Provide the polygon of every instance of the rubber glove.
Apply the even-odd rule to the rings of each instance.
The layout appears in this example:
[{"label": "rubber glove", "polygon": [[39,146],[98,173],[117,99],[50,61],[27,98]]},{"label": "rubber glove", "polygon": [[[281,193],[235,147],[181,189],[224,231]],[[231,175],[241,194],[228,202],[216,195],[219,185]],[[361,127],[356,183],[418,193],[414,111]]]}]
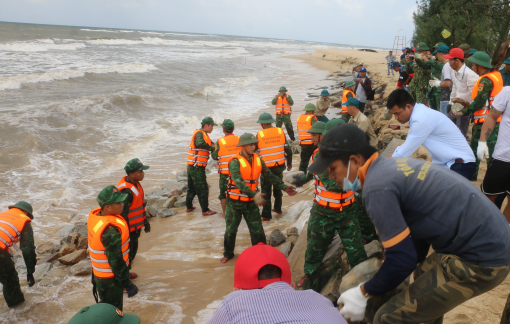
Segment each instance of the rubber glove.
[{"label": "rubber glove", "polygon": [[33,274],[27,274],[27,280],[29,284],[28,285],[29,287],[33,287],[31,286],[35,285],[35,280]]},{"label": "rubber glove", "polygon": [[434,79],[433,79],[429,81],[429,85],[432,87],[439,87],[441,83],[441,81],[436,79],[435,77]]},{"label": "rubber glove", "polygon": [[130,298],[134,296],[138,293],[138,289],[136,285],[132,284],[129,288],[126,289],[126,291],[128,294],[128,298]]},{"label": "rubber glove", "polygon": [[340,310],[340,314],[347,320],[353,322],[360,321],[364,319],[365,312],[367,304],[368,298],[364,296],[361,290],[361,285],[348,290],[343,293],[339,298],[337,303],[345,306]]},{"label": "rubber glove", "polygon": [[489,157],[489,150],[486,141],[480,141],[478,142],[477,155],[478,159],[482,162],[486,162],[486,158],[487,160]]}]

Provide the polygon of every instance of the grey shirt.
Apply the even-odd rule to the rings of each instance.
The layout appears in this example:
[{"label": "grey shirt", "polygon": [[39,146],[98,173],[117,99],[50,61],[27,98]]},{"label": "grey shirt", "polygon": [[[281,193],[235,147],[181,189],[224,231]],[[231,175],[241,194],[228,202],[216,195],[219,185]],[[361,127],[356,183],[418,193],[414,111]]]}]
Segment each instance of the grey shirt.
[{"label": "grey shirt", "polygon": [[437,253],[454,254],[469,263],[487,267],[498,267],[510,263],[510,226],[501,212],[479,189],[462,176],[450,170],[426,161],[407,158],[391,158],[379,157],[369,167],[363,187],[363,202],[378,231],[382,241],[396,244],[406,237],[405,232],[409,229],[412,238],[429,242]]}]

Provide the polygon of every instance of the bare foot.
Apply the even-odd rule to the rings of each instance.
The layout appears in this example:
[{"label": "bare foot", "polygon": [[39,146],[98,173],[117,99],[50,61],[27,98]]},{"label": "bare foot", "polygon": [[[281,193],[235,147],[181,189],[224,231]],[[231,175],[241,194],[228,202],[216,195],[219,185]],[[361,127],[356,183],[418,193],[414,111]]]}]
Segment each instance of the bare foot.
[{"label": "bare foot", "polygon": [[186,212],[189,213],[196,209],[196,207],[192,207],[191,209],[187,209]]},{"label": "bare foot", "polygon": [[282,211],[277,211],[274,209],[272,209],[272,212],[274,212],[278,214],[282,214]]},{"label": "bare foot", "polygon": [[204,216],[208,216],[213,215],[218,213],[209,209],[207,212],[202,212],[203,217]]},{"label": "bare foot", "polygon": [[222,263],[227,263],[230,259],[225,257],[224,256],[221,260]]},{"label": "bare foot", "polygon": [[138,276],[138,274],[133,272],[130,272],[129,275],[129,279],[136,279]]}]

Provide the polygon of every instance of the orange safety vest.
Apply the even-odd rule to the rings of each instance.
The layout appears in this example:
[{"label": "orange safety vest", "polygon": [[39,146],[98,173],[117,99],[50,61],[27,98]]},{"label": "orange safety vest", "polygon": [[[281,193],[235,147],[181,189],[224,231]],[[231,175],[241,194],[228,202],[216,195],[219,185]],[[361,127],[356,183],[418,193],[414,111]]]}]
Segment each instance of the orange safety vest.
[{"label": "orange safety vest", "polygon": [[276,105],[276,114],[278,115],[285,114],[283,115],[290,114],[291,114],[291,106],[288,101],[287,98],[288,97],[284,97],[278,96],[277,102]]},{"label": "orange safety vest", "polygon": [[89,253],[94,275],[99,278],[102,279],[114,278],[114,274],[110,267],[101,238],[102,234],[107,226],[115,226],[120,230],[122,241],[122,248],[123,258],[127,266],[129,266],[129,245],[130,239],[128,226],[124,218],[120,215],[98,216],[102,208],[96,208],[89,213],[88,220],[88,245]]},{"label": "orange safety vest", "polygon": [[193,133],[188,152],[187,160],[187,164],[193,166],[197,166],[204,167],[206,166],[210,156],[210,152],[204,149],[196,148],[195,143],[195,137],[198,132],[202,132],[203,137],[207,144],[212,145],[212,143],[207,133],[200,129],[196,129]]},{"label": "orange safety vest", "polygon": [[219,147],[218,154],[218,173],[222,174],[227,175],[229,174],[228,167],[230,160],[237,154],[241,151],[241,147],[237,147],[239,140],[239,136],[232,135],[228,135],[219,139],[218,142]]},{"label": "orange safety vest", "polygon": [[[314,201],[318,203],[320,206],[325,207],[332,209],[339,209],[341,212],[344,207],[353,203],[355,199],[355,194],[353,191],[349,191],[341,193],[338,193],[327,191],[324,187],[318,176],[314,174],[315,189],[314,190]],[[312,155],[312,163],[313,163],[315,155],[320,149],[316,149]]]},{"label": "orange safety vest", "polygon": [[[475,111],[474,116],[474,124],[478,125],[479,124],[483,124],[485,120],[488,115],[493,102],[496,95],[502,90],[503,86],[503,81],[501,73],[497,71],[494,71],[483,75],[480,77],[473,88],[472,93],[472,99],[474,100],[478,93],[479,84],[482,79],[486,77],[493,82],[493,89],[491,93],[488,102],[488,106],[487,104],[481,109]],[[500,123],[501,119],[501,115],[497,120],[497,123]]]},{"label": "orange safety vest", "polygon": [[315,115],[305,114],[300,115],[297,120],[298,133],[300,142],[298,143],[301,145],[313,145],[312,135],[308,132],[312,126],[312,121],[314,118],[316,123],[318,120],[316,116]]},{"label": "orange safety vest", "polygon": [[257,139],[259,140],[258,147],[260,151],[260,156],[264,161],[269,168],[286,164],[285,163],[285,149],[284,149],[286,142],[285,136],[281,128],[277,127],[270,128],[264,129],[257,133]]},{"label": "orange safety vest", "polygon": [[28,216],[23,213],[23,211],[17,208],[12,208],[4,212],[0,213],[0,249],[5,250],[12,254],[10,247],[16,248],[14,249],[20,251],[16,244],[19,240],[19,238],[24,227],[27,222],[31,222],[31,220]]},{"label": "orange safety vest", "polygon": [[343,90],[342,103],[342,113],[348,113],[345,104],[348,101],[347,94],[350,93],[352,94],[353,98],[356,98],[356,96],[353,91],[347,90]]},{"label": "orange safety vest", "polygon": [[[251,166],[247,159],[243,155],[237,154],[230,160],[238,159],[240,163],[240,169],[241,175],[247,186],[252,190],[257,192],[258,190],[259,177],[260,177],[262,170],[262,164],[260,159],[257,154],[253,154]],[[231,178],[230,171],[229,173],[227,195],[229,199],[247,202],[253,201],[255,199],[249,197],[241,192],[237,187],[234,182]]]},{"label": "orange safety vest", "polygon": [[144,191],[139,181],[136,186],[131,183],[126,181],[127,175],[121,179],[117,185],[117,187],[120,191],[126,188],[130,189],[133,194],[133,201],[129,209],[128,215],[129,225],[130,231],[132,232],[141,228],[142,228],[146,220],[145,209],[146,203],[145,205]]}]

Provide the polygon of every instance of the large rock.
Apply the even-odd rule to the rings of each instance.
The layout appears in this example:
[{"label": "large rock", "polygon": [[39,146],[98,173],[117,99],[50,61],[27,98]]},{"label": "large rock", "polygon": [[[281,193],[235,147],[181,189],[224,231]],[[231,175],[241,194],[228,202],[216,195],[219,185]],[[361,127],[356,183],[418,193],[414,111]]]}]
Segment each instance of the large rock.
[{"label": "large rock", "polygon": [[165,200],[165,201],[161,207],[164,208],[170,208],[174,206],[175,202],[177,202],[178,198],[178,197],[173,196],[169,198]]},{"label": "large rock", "polygon": [[84,236],[80,237],[76,245],[77,249],[87,249],[88,247],[88,237]]},{"label": "large rock", "polygon": [[273,246],[274,247],[279,245],[285,242],[286,240],[286,238],[277,227],[276,229],[274,229],[270,236],[269,241],[269,245]]},{"label": "large rock", "polygon": [[40,282],[39,281],[38,286],[43,287],[54,286],[58,286],[63,283],[68,272],[68,268],[63,266],[57,267],[53,266],[44,276]]},{"label": "large rock", "polygon": [[73,265],[86,258],[87,254],[86,250],[85,249],[81,249],[76,251],[72,253],[59,258],[58,260],[63,264],[66,265]]},{"label": "large rock", "polygon": [[76,245],[74,244],[69,243],[65,243],[61,248],[59,251],[59,255],[62,256],[64,256],[72,253],[76,251]]},{"label": "large rock", "polygon": [[163,191],[167,191],[169,192],[173,190],[178,187],[180,183],[178,181],[174,180],[168,180],[164,185],[162,188]]},{"label": "large rock", "polygon": [[85,259],[70,267],[69,271],[69,275],[80,276],[90,275],[92,271],[92,268],[90,260]]},{"label": "large rock", "polygon": [[375,240],[364,246],[364,247],[367,254],[368,258],[370,258],[374,256],[378,256],[379,253],[383,253],[384,249],[382,245],[378,240]]},{"label": "large rock", "polygon": [[159,207],[159,206],[163,206],[168,199],[169,199],[166,194],[165,196],[150,196],[150,197],[146,199],[147,205],[150,206],[155,205]]},{"label": "large rock", "polygon": [[405,141],[400,139],[394,138],[389,137],[387,138],[392,140],[390,141],[381,155],[381,156],[386,157],[389,155],[392,155],[398,146],[402,145],[404,142]]},{"label": "large rock", "polygon": [[77,223],[75,226],[74,231],[72,232],[76,232],[78,233],[82,236],[87,236],[88,234],[88,228],[86,223]]},{"label": "large rock", "polygon": [[75,232],[69,234],[66,241],[71,244],[77,244],[79,239],[81,235],[79,233]]},{"label": "large rock", "polygon": [[153,205],[148,205],[146,208],[146,213],[147,213],[149,217],[156,217],[158,214],[159,209],[157,205],[158,204],[151,204]]},{"label": "large rock", "polygon": [[180,197],[174,205],[175,208],[178,208],[186,206],[186,198],[184,197]]},{"label": "large rock", "polygon": [[57,259],[59,257],[59,253],[58,252],[46,256],[38,260],[36,264],[38,265],[43,264],[47,262],[50,262]]},{"label": "large rock", "polygon": [[184,170],[179,172],[176,174],[176,177],[177,181],[187,181],[187,172],[188,171]]},{"label": "large rock", "polygon": [[161,218],[164,218],[172,216],[177,214],[178,212],[174,210],[168,209],[163,209],[158,212],[158,216]]},{"label": "large rock", "polygon": [[307,229],[308,223],[305,224],[301,231],[302,234],[299,236],[288,258],[289,263],[291,268],[292,276],[292,281],[296,282],[304,276],[304,259],[306,250],[307,240]]},{"label": "large rock", "polygon": [[287,258],[292,249],[292,244],[291,242],[287,242],[283,244],[280,250]]},{"label": "large rock", "polygon": [[53,245],[49,253],[51,254],[58,253],[60,250],[62,246],[62,244],[57,244]]},{"label": "large rock", "polygon": [[42,264],[36,266],[35,271],[33,274],[34,278],[36,282],[40,281],[50,270],[53,266],[53,264],[48,262],[46,262]]},{"label": "large rock", "polygon": [[75,231],[75,225],[66,225],[58,231],[57,231],[56,235],[59,237],[67,238],[69,234],[70,234]]},{"label": "large rock", "polygon": [[35,250],[37,254],[49,254],[53,246],[53,243],[49,242],[44,242],[46,243],[39,244]]}]

